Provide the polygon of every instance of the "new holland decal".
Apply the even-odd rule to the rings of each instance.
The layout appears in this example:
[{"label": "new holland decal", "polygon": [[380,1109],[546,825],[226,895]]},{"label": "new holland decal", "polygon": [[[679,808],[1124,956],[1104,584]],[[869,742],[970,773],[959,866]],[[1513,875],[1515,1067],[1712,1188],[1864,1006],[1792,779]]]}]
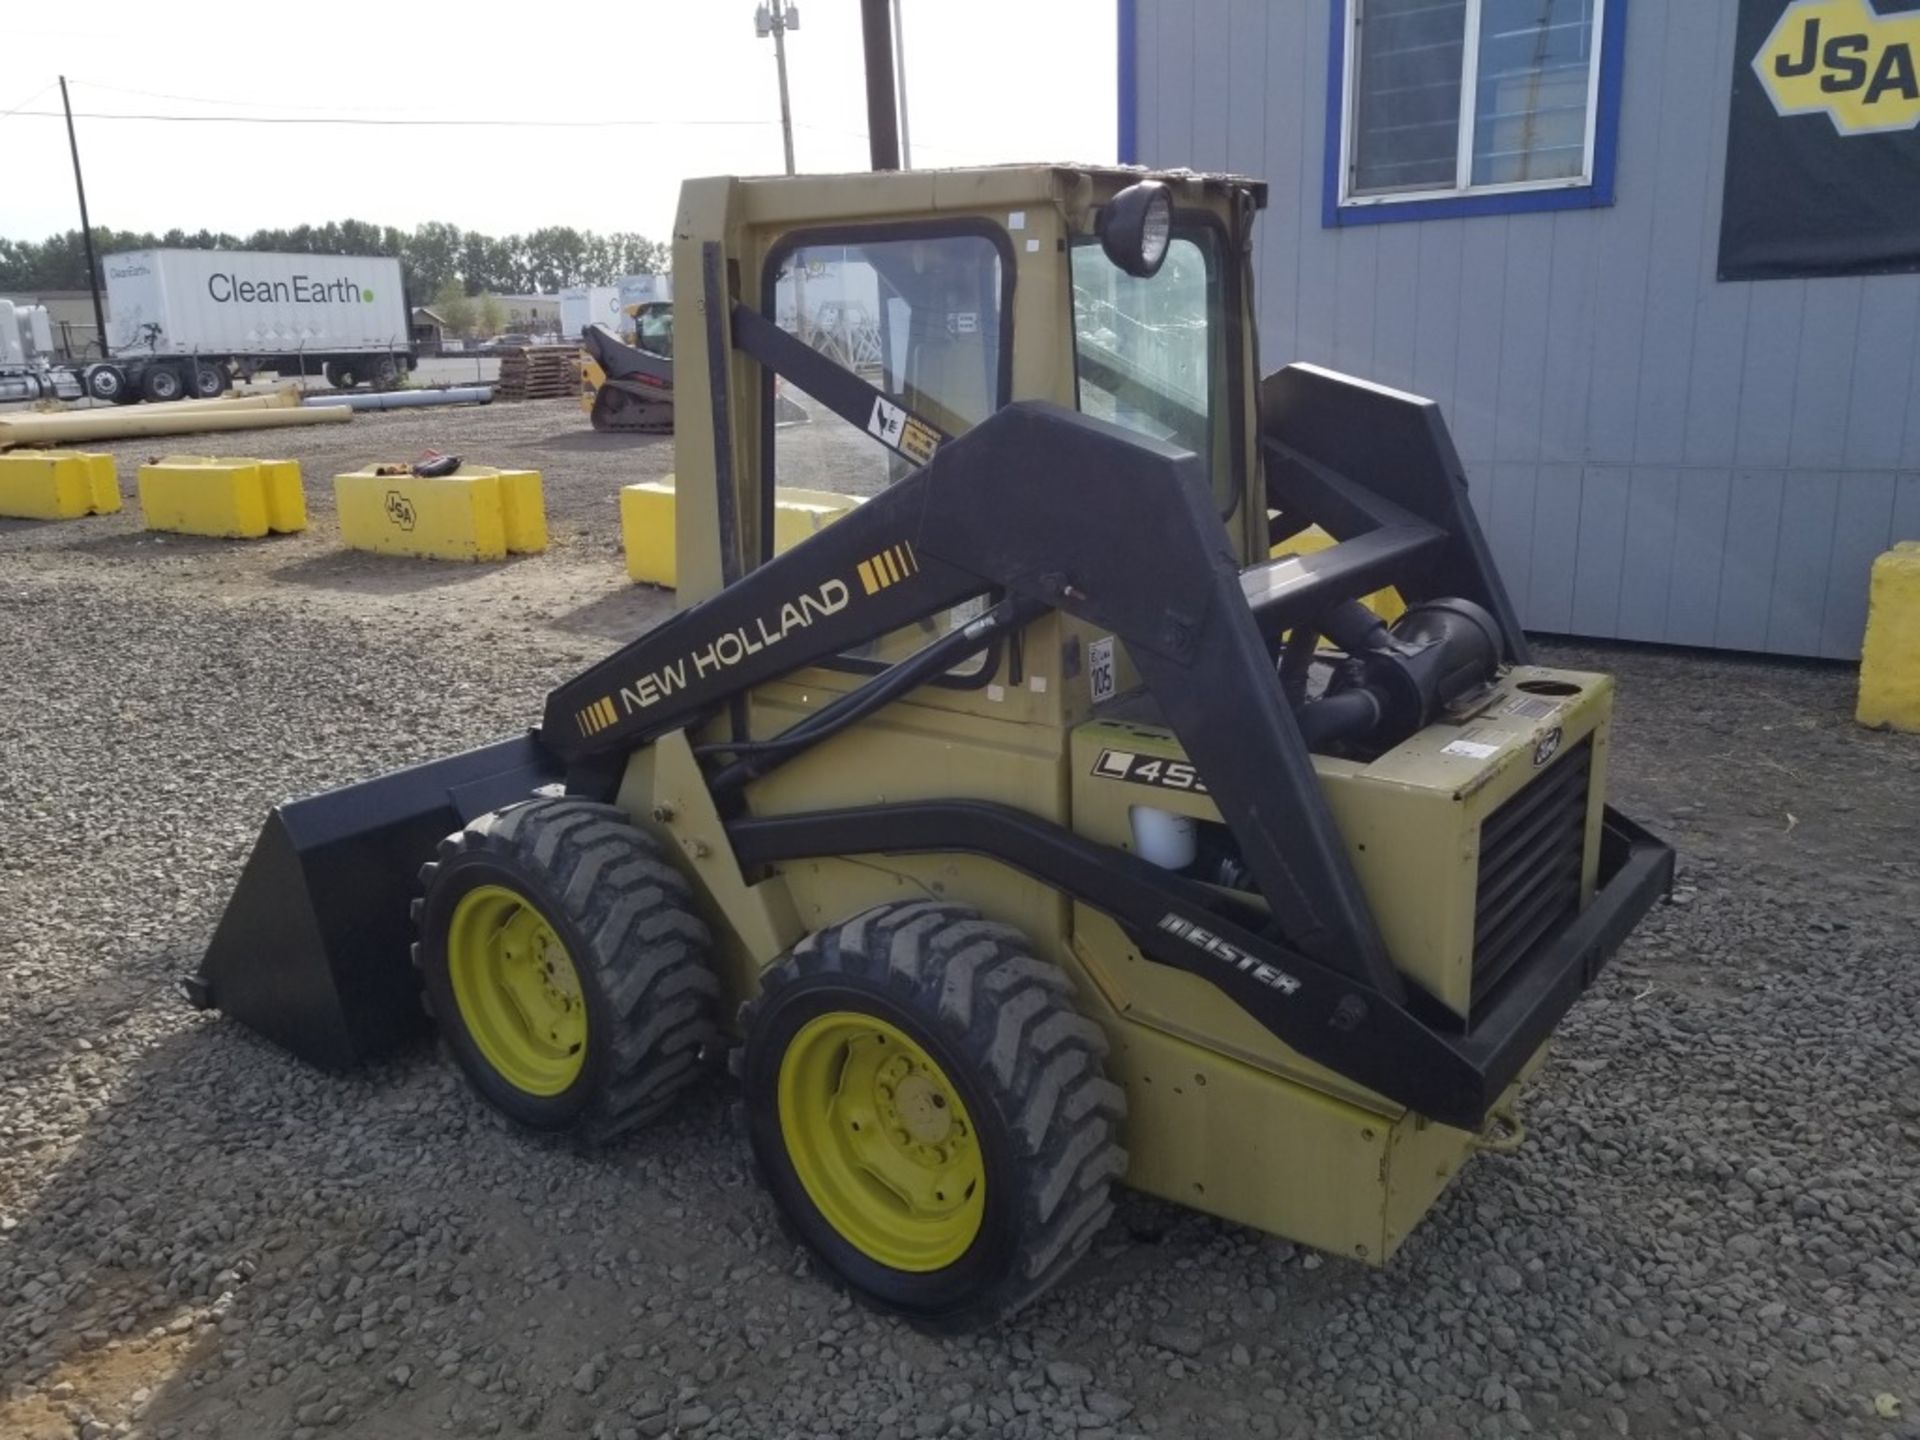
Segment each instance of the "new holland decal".
[{"label": "new holland decal", "polygon": [[858,563],[857,571],[866,594],[871,595],[918,572],[919,565],[911,543],[904,541]]},{"label": "new holland decal", "polygon": [[1920,11],[1882,16],[1868,0],[1801,0],[1787,7],[1752,63],[1775,109],[1783,116],[1825,113],[1842,136],[1913,129],[1920,119]]},{"label": "new holland decal", "polygon": [[583,737],[598,733],[614,723],[618,717],[611,697],[603,697],[577,712],[576,721]]},{"label": "new holland decal", "polygon": [[[628,716],[643,711],[708,676],[718,674],[808,628],[821,619],[842,612],[851,601],[851,589],[846,582],[835,577],[779,606],[777,610],[731,629],[693,648],[686,654],[622,685],[617,692],[619,715]],[[590,734],[606,727],[587,728],[587,719],[582,719],[583,733]]]}]

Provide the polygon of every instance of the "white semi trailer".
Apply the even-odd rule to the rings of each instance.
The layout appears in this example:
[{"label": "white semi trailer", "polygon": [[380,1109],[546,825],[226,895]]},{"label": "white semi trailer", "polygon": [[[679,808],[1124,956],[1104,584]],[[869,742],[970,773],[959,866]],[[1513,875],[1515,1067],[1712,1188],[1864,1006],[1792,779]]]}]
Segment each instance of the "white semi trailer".
[{"label": "white semi trailer", "polygon": [[52,364],[44,358],[0,371],[0,398],[89,395],[117,402],[217,396],[236,380],[265,370],[285,375],[323,375],[338,388],[393,385],[416,363],[399,261],[393,258],[193,249],[154,249],[110,255],[103,260],[109,314],[107,359],[83,364]]}]

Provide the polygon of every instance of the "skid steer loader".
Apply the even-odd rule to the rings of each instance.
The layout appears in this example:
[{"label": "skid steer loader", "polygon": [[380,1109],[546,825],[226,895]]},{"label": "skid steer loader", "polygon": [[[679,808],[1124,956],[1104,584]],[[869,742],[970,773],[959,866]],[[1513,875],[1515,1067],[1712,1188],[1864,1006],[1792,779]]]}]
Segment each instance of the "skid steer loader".
[{"label": "skid steer loader", "polygon": [[625,316],[634,323],[634,344],[598,324],[589,325],[582,333],[580,363],[582,386],[581,404],[595,430],[670,434],[673,427],[672,303],[662,301],[637,303],[626,307]]},{"label": "skid steer loader", "polygon": [[[435,1025],[481,1096],[527,1126],[610,1139],[665,1113],[730,1052],[754,1159],[791,1227],[858,1296],[934,1328],[990,1324],[1056,1283],[1103,1226],[1120,1183],[1370,1264],[1385,1263],[1477,1147],[1514,1141],[1513,1100],[1557,1024],[1671,879],[1672,852],[1605,803],[1612,681],[1534,664],[1475,518],[1459,461],[1433,403],[1305,364],[1259,377],[1249,256],[1263,185],[1231,176],[1038,166],[686,183],[674,232],[681,386],[677,432],[679,613],[553,692],[531,734],[276,809],[190,986],[193,995],[321,1065],[345,1066]],[[813,538],[773,554],[773,487],[831,471],[867,500]],[[862,304],[878,319],[873,362],[859,372],[804,342],[811,306]],[[811,423],[775,429],[774,377],[806,397]],[[1275,559],[1273,548],[1315,524],[1337,543]],[[1356,601],[1389,587],[1404,608],[1390,624]]]}]

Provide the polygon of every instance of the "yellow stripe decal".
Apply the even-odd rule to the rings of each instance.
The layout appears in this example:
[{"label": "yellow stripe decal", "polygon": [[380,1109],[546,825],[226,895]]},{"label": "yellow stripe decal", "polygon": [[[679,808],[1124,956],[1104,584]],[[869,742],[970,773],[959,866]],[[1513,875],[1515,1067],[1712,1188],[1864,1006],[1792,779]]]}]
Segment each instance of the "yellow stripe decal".
[{"label": "yellow stripe decal", "polygon": [[890,583],[898,582],[902,578],[890,554],[884,551],[876,559],[876,566],[884,569]]},{"label": "yellow stripe decal", "polygon": [[905,541],[903,545],[906,556],[912,567],[913,573],[918,573],[920,568],[918,563],[917,556],[910,541]]},{"label": "yellow stripe decal", "polygon": [[858,563],[858,572],[866,593],[871,596],[882,586],[876,578],[874,569],[869,561],[864,560]]},{"label": "yellow stripe decal", "polygon": [[897,562],[903,576],[910,575],[912,571],[908,562],[904,547],[901,545],[897,545],[892,548],[891,555]]}]

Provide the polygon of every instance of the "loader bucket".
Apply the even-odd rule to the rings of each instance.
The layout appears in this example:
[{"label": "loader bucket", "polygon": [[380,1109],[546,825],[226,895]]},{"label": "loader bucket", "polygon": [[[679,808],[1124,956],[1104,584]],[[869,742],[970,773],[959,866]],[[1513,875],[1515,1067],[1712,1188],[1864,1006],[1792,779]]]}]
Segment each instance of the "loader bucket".
[{"label": "loader bucket", "polygon": [[196,974],[183,982],[189,1000],[200,1008],[216,1008],[316,1065],[339,1069],[392,1048],[428,1028],[410,955],[416,877],[441,839],[477,817],[563,778],[562,767],[532,733],[275,807],[256,843]]}]

